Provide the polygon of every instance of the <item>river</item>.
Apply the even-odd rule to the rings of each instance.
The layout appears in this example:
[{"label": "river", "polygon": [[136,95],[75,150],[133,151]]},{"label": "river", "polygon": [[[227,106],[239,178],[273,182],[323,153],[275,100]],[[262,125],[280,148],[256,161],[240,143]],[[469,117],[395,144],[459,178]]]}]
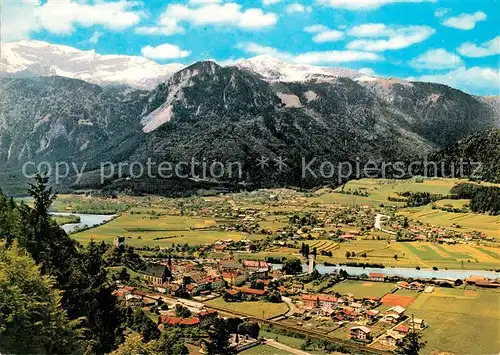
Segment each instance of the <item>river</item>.
[{"label": "river", "polygon": [[61,228],[68,234],[74,231],[75,229],[85,227],[91,227],[96,226],[109,221],[117,215],[102,215],[88,214],[70,213],[54,212],[50,215],[57,216],[76,216],[80,217],[80,223],[72,223],[61,225]]},{"label": "river", "polygon": [[[316,270],[322,274],[332,273],[341,269],[345,270],[351,275],[357,276],[358,275],[373,273],[381,273],[387,276],[399,276],[405,278],[413,278],[430,279],[434,278],[441,279],[459,279],[463,280],[471,276],[482,276],[491,279],[500,278],[500,272],[481,270],[444,270],[422,269],[418,270],[414,268],[389,267],[383,268],[374,268],[368,267],[364,268],[360,267],[342,266],[326,266],[321,264],[316,266]],[[273,269],[281,269],[282,264],[272,264]],[[303,263],[303,268],[304,272],[307,272],[307,265]]]}]

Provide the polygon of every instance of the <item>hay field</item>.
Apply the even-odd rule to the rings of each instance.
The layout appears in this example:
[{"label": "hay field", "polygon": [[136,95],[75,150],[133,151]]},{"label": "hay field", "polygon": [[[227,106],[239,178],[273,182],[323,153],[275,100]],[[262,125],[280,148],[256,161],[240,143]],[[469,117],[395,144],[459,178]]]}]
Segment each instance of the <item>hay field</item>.
[{"label": "hay field", "polygon": [[500,351],[500,311],[500,292],[493,290],[486,290],[469,288],[461,289],[450,289],[436,288],[432,294],[422,294],[409,306],[407,313],[423,319],[430,327],[424,331],[424,339],[429,343],[422,353],[430,354],[436,351],[444,351],[459,354],[492,354]]}]

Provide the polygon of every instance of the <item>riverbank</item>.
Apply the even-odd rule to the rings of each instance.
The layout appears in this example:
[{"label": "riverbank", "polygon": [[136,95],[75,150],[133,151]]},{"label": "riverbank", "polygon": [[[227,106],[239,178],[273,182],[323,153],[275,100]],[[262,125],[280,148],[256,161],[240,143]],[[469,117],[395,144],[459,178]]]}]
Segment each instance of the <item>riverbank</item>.
[{"label": "riverbank", "polygon": [[103,224],[108,222],[117,217],[116,213],[111,215],[105,214],[100,215],[88,214],[69,213],[59,212],[52,212],[51,216],[63,218],[79,218],[79,221],[75,223],[70,223],[62,224],[61,228],[68,234],[90,228],[96,227]]}]

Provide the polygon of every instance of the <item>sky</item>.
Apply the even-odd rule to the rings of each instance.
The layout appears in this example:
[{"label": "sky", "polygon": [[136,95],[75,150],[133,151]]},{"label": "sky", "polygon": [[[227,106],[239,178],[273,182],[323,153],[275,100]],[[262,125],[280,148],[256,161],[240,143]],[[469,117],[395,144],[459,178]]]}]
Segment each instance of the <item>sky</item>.
[{"label": "sky", "polygon": [[189,64],[199,60],[213,60],[226,64],[259,55],[271,55],[287,62],[325,66],[338,66],[360,69],[367,74],[443,83],[477,95],[500,95],[500,0],[233,0],[187,0],[179,1],[157,0],[29,0],[0,0],[1,4],[1,42],[30,39],[71,46],[83,50],[93,49],[100,54],[119,54],[143,56],[162,64],[169,63]]}]

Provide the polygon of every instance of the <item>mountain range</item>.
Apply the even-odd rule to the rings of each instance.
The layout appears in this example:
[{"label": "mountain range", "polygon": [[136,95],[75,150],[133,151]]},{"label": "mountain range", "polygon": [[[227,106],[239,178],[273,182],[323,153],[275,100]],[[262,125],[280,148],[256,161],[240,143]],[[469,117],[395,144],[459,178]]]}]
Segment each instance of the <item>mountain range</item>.
[{"label": "mountain range", "polygon": [[[302,175],[302,161],[354,162],[406,160],[434,153],[472,134],[500,127],[499,97],[477,97],[444,85],[370,76],[354,70],[342,68],[325,68],[285,63],[275,58],[263,56],[239,62],[231,66],[222,66],[212,61],[197,62],[189,66],[160,65],[142,58],[117,56],[103,56],[42,42],[22,41],[10,44],[6,55],[1,54],[2,74],[0,78],[0,165],[3,171],[2,180],[18,184],[20,167],[27,161],[59,161],[86,162],[88,171],[98,169],[100,162],[145,161],[149,158],[157,162],[200,161],[241,162],[245,175],[238,181],[261,186],[293,185],[309,187],[328,183],[328,179]],[[287,162],[283,170],[271,164],[269,169],[257,169],[256,164],[264,156],[271,162],[281,159]],[[224,177],[215,182],[235,182],[233,178]],[[151,90],[152,83],[160,83]]]}]

